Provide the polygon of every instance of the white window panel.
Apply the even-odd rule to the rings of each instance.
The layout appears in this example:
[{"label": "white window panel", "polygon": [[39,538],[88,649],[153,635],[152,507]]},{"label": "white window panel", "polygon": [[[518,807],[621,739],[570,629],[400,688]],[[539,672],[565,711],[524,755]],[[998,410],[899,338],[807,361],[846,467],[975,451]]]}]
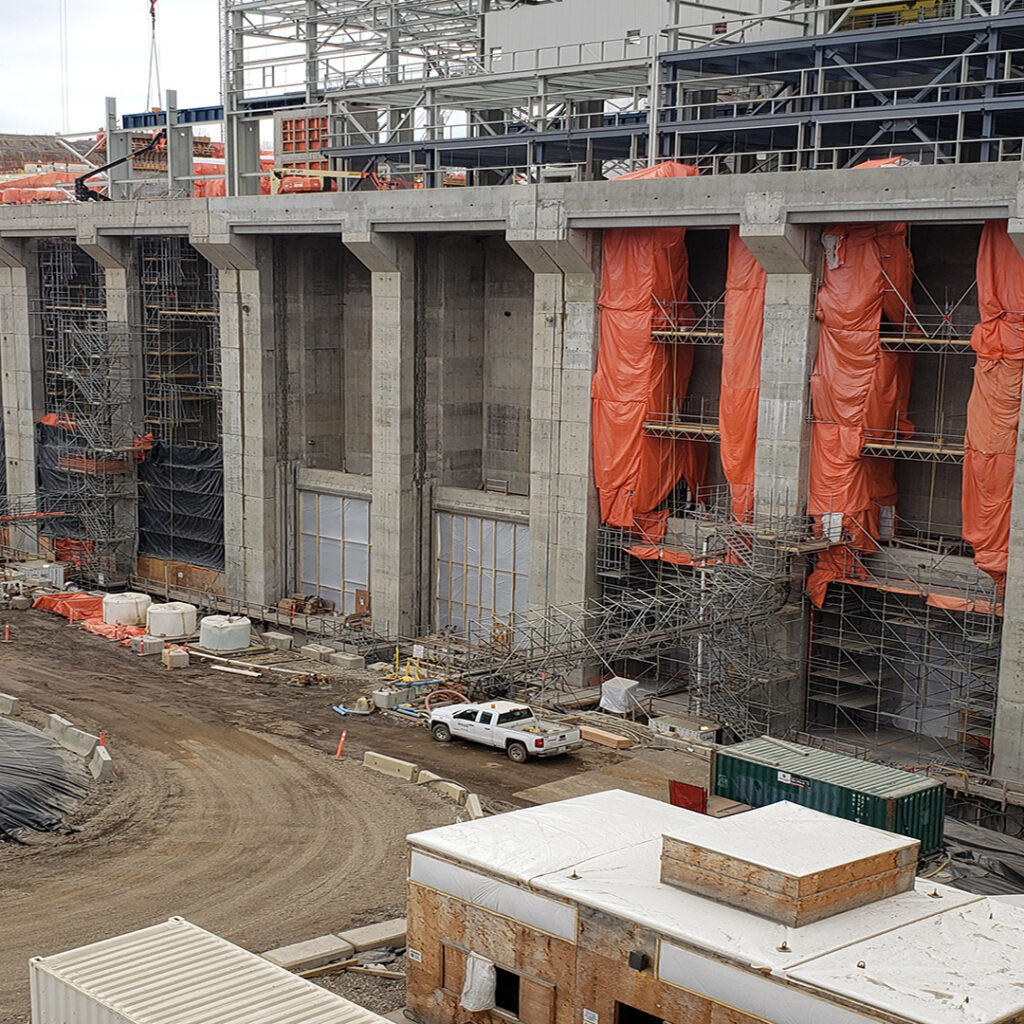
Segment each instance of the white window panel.
[{"label": "white window panel", "polygon": [[300,538],[300,585],[303,593],[314,593],[333,603],[339,614],[351,614],[355,609],[356,590],[368,590],[370,567],[369,500],[299,491],[301,533]]},{"label": "white window panel", "polygon": [[507,624],[513,612],[522,613],[527,608],[529,533],[528,526],[487,518],[443,512],[435,515],[435,628],[451,627],[461,635],[488,634],[494,619]]}]

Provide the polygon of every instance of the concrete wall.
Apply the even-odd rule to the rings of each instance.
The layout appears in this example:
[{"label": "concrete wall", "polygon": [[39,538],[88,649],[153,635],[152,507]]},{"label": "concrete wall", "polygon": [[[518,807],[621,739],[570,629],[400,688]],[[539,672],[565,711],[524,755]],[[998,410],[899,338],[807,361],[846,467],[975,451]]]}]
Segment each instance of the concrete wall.
[{"label": "concrete wall", "polygon": [[336,236],[300,236],[274,239],[275,297],[274,305],[275,333],[284,357],[281,366],[282,430],[287,457],[308,468],[357,473],[371,473],[370,285],[368,271],[345,250]]}]

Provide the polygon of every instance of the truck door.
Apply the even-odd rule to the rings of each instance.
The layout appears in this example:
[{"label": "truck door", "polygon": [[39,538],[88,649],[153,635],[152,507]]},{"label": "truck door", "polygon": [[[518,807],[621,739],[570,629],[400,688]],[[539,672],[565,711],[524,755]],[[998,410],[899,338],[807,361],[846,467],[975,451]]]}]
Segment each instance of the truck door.
[{"label": "truck door", "polygon": [[476,738],[475,725],[475,721],[478,713],[476,709],[469,709],[457,713],[453,715],[450,721],[450,727],[453,735],[465,738]]},{"label": "truck door", "polygon": [[494,732],[493,723],[495,715],[492,712],[482,711],[479,715],[477,723],[475,727],[476,731],[476,735],[480,742],[492,746],[497,745],[494,738]]}]

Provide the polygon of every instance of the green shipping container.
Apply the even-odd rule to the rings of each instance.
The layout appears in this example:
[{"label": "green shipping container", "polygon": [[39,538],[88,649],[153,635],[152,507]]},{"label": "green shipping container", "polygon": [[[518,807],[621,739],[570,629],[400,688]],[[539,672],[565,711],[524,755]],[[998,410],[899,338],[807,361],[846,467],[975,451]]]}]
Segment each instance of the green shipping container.
[{"label": "green shipping container", "polygon": [[919,839],[922,857],[938,851],[942,846],[945,802],[945,787],[938,781],[887,766],[763,736],[717,750],[715,758],[713,790],[716,795],[756,807],[784,800],[866,825]]}]

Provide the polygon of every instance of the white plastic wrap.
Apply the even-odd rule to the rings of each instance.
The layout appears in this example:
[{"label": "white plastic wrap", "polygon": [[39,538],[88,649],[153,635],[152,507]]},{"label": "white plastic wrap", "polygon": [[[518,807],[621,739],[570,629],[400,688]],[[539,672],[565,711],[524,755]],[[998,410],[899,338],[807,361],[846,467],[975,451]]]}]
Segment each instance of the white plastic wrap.
[{"label": "white plastic wrap", "polygon": [[492,1009],[495,1005],[496,981],[496,970],[493,962],[472,951],[466,961],[465,980],[459,1003],[462,1008],[470,1012],[477,1012]]},{"label": "white plastic wrap", "polygon": [[349,614],[355,612],[355,591],[369,587],[370,558],[369,501],[365,499],[304,491],[299,491],[301,531],[301,588],[304,593],[316,594],[333,602],[338,613]]},{"label": "white plastic wrap", "polygon": [[640,684],[635,680],[615,676],[603,682],[601,688],[600,708],[614,714],[623,715],[636,710],[638,706],[636,696]]},{"label": "white plastic wrap", "polygon": [[530,892],[524,889],[418,852],[414,850],[411,857],[410,879],[423,885],[513,920],[519,921],[545,933],[574,942],[576,938],[576,912],[574,907]]}]

